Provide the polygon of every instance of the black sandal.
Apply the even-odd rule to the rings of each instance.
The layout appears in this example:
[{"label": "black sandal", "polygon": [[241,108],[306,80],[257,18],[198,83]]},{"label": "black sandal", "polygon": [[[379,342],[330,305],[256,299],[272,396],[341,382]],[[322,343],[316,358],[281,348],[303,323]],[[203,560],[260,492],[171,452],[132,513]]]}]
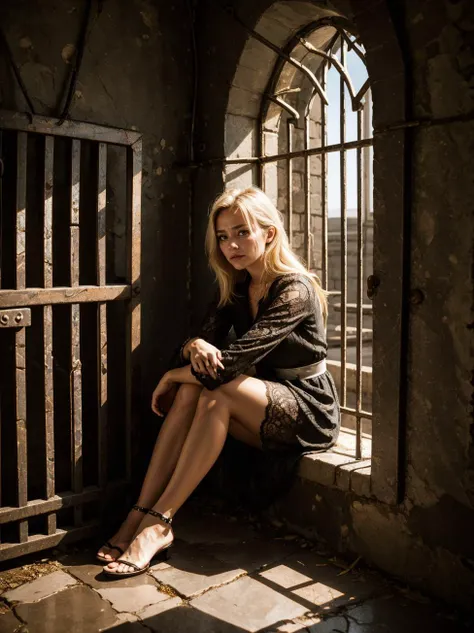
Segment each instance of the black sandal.
[{"label": "black sandal", "polygon": [[[113,562],[125,564],[133,568],[136,571],[128,572],[118,572],[111,570],[104,569],[104,573],[110,576],[117,577],[127,577],[136,576],[145,573],[150,567],[152,562],[160,562],[168,560],[170,555],[168,550],[173,546],[173,541],[161,549],[160,549],[144,567],[140,567],[134,563],[121,559],[117,559]],[[172,517],[168,517],[159,512],[150,509],[147,513],[158,518],[166,524],[171,525],[172,521]]]},{"label": "black sandal", "polygon": [[[113,545],[110,541],[106,541],[102,547],[106,547],[110,550],[117,550],[122,557],[125,552],[121,547]],[[142,506],[134,505],[131,509],[142,513],[147,514],[150,510]],[[99,553],[96,554],[96,559],[102,562],[108,563],[115,562],[116,559],[111,560],[99,555]]]},{"label": "black sandal", "polygon": [[145,573],[150,567],[152,563],[167,561],[170,557],[169,550],[174,543],[170,543],[157,552],[153,557],[150,562],[143,567],[140,567],[134,563],[120,558],[110,562],[122,563],[133,568],[136,571],[126,572],[116,572],[118,571],[103,569],[104,573],[110,576],[117,577],[127,577],[136,576]]}]

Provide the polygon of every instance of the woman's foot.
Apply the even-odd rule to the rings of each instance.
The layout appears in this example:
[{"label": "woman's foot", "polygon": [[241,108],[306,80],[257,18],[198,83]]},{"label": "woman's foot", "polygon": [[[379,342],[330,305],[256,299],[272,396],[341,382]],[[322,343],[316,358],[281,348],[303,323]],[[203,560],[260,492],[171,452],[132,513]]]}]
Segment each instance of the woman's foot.
[{"label": "woman's foot", "polygon": [[101,547],[97,553],[97,558],[102,561],[109,563],[114,561],[122,555],[129,546],[133,539],[146,513],[146,509],[139,506],[134,506],[130,511],[127,517],[121,526],[119,530],[105,545]]},{"label": "woman's foot", "polygon": [[[143,521],[140,527],[140,532],[132,541],[122,557],[120,555],[120,562],[111,562],[103,568],[105,572],[111,572],[115,575],[122,575],[132,574],[138,570],[144,570],[148,568],[150,562],[158,553],[167,549],[172,543],[174,539],[173,532],[169,525],[157,521],[148,515]],[[135,566],[127,565],[127,561]]]}]

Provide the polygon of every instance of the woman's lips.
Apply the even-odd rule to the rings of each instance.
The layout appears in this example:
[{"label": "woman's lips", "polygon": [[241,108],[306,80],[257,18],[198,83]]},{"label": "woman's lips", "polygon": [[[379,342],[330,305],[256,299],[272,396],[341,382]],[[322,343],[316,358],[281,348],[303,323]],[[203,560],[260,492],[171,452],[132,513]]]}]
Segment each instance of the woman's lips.
[{"label": "woman's lips", "polygon": [[244,257],[244,255],[233,255],[235,256],[231,256],[230,259],[232,260],[236,259],[240,259]]}]

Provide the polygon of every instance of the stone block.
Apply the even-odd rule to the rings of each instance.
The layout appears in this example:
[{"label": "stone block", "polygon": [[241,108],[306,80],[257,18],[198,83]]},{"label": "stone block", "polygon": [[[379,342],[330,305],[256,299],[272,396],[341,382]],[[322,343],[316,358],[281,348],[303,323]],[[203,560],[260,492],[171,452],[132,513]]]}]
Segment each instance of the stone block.
[{"label": "stone block", "polygon": [[[117,580],[110,577],[103,573],[103,566],[98,564],[91,564],[86,561],[91,559],[83,555],[67,556],[62,562],[66,567],[68,572],[84,583],[95,589],[117,588]],[[136,577],[124,578],[120,580],[120,588],[142,587],[149,585],[156,587],[155,581],[145,574]]]},{"label": "stone block", "polygon": [[431,633],[468,633],[469,627],[464,625],[460,622],[437,613],[437,609],[430,604],[420,604],[401,596],[391,596],[368,601],[361,605],[351,607],[341,616],[334,616],[306,628],[309,633],[332,633],[339,630],[351,633],[371,633],[382,629],[387,633],[417,633],[424,631]]},{"label": "stone block", "polygon": [[370,467],[370,460],[355,460],[349,463],[344,464],[339,467],[336,472],[336,486],[340,489],[348,492],[351,488],[351,482],[354,472]]},{"label": "stone block", "polygon": [[362,577],[356,572],[342,573],[341,568],[334,565],[327,559],[310,552],[300,552],[289,557],[279,565],[263,571],[255,575],[256,580],[262,578],[265,583],[289,598],[305,605],[308,611],[319,613],[332,610],[369,597],[383,593],[386,589],[383,583],[375,581]]},{"label": "stone block", "polygon": [[16,609],[19,618],[26,623],[26,629],[35,633],[58,633],[62,632],[87,633],[95,633],[108,628],[115,624],[117,620],[116,615],[111,606],[100,598],[96,592],[86,586],[76,586],[34,603],[21,603]]},{"label": "stone block", "polygon": [[108,631],[111,633],[146,633],[150,630],[139,621],[137,616],[129,613],[119,613],[116,618],[116,622],[109,627],[101,629],[101,633]]},{"label": "stone block", "polygon": [[261,95],[255,92],[234,86],[232,86],[230,91],[228,105],[228,113],[234,115],[247,116],[252,118],[256,118],[259,116],[260,108]]},{"label": "stone block", "polygon": [[221,587],[192,600],[191,605],[198,611],[219,620],[223,618],[232,628],[222,629],[232,631],[238,630],[256,632],[268,627],[269,628],[282,621],[292,619],[303,615],[309,608],[299,600],[290,598],[287,591],[271,583],[266,580],[259,582],[258,578],[243,577],[232,583]]},{"label": "stone block", "polygon": [[226,186],[231,187],[244,188],[250,186],[255,183],[256,167],[253,165],[227,165],[225,169],[225,180]]},{"label": "stone block", "polygon": [[143,623],[147,628],[155,633],[234,633],[241,630],[226,621],[226,613],[221,613],[215,617],[202,612],[183,602],[179,599],[172,599],[155,607],[149,608],[139,615]]},{"label": "stone block", "polygon": [[15,616],[13,612],[9,610],[9,611],[0,615],[0,633],[16,633],[19,629],[22,624]]},{"label": "stone block", "polygon": [[345,464],[350,463],[354,459],[346,455],[342,455],[335,453],[328,452],[324,453],[318,453],[306,455],[301,459],[298,473],[300,477],[326,486],[334,486],[336,483],[336,469]]},{"label": "stone block", "polygon": [[66,573],[62,571],[56,571],[52,573],[25,584],[17,588],[3,594],[3,598],[11,602],[29,603],[41,600],[73,585],[77,584],[77,580]]},{"label": "stone block", "polygon": [[255,155],[256,132],[257,128],[257,121],[250,117],[227,114],[226,118],[225,135],[225,155],[230,159],[251,157]]},{"label": "stone block", "polygon": [[152,568],[152,576],[161,583],[171,587],[182,595],[189,597],[207,590],[211,588],[231,581],[243,574],[244,570],[224,562],[196,547],[186,547],[170,559],[170,564],[166,566],[161,565]]},{"label": "stone block", "polygon": [[356,494],[360,496],[371,497],[371,467],[369,466],[358,470],[354,470],[351,477],[351,490]]},{"label": "stone block", "polygon": [[159,590],[156,584],[153,586],[148,584],[134,587],[112,587],[96,590],[102,598],[110,602],[115,610],[119,612],[127,612],[134,613],[142,610],[146,607],[166,600],[170,597]]}]

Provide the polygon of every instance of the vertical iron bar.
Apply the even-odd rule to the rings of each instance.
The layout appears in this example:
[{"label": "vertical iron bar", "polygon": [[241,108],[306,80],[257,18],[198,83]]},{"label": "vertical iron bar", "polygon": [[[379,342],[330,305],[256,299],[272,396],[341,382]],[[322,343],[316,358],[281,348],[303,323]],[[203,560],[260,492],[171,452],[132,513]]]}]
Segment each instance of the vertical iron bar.
[{"label": "vertical iron bar", "polygon": [[[79,493],[83,491],[82,437],[82,371],[80,353],[80,304],[71,304],[71,372],[70,376],[71,400],[72,442],[72,483],[74,492]],[[70,275],[70,287],[78,287],[80,279],[79,255],[80,239],[80,168],[81,142],[73,138],[72,143],[71,170],[71,198],[70,221],[71,266]],[[82,525],[82,507],[78,504],[74,509],[74,521],[76,526]]]},{"label": "vertical iron bar", "polygon": [[[342,147],[340,153],[341,215],[341,405],[345,407],[347,403],[346,384],[347,341],[347,215],[346,192],[346,156],[344,147],[345,139],[345,84],[341,75],[340,84],[340,140]],[[345,66],[345,49],[346,45],[344,40],[341,36],[341,64]]]},{"label": "vertical iron bar", "polygon": [[[306,153],[304,160],[305,169],[304,170],[305,211],[305,226],[304,230],[305,246],[305,259],[308,270],[313,269],[311,258],[312,258],[311,239],[311,185],[310,162],[310,156]],[[307,150],[310,146],[310,132],[309,128],[310,114],[310,108],[307,108],[304,119],[304,149]]]},{"label": "vertical iron bar", "polygon": [[[46,498],[51,498],[55,493],[54,442],[54,395],[53,372],[53,312],[52,305],[44,305],[43,311],[44,379],[45,405],[45,420]],[[44,278],[44,288],[52,288],[53,284],[53,182],[54,156],[54,137],[45,135],[44,193],[44,232],[43,236]],[[47,533],[53,535],[56,531],[56,513],[47,516]]]},{"label": "vertical iron bar", "polygon": [[[366,235],[367,237],[368,223],[370,215],[371,195],[371,172],[372,168],[371,159],[371,146],[367,146],[362,149],[363,166],[364,174],[364,189],[363,193],[364,199],[363,211],[364,233],[364,239],[367,243]],[[372,102],[370,88],[365,97],[365,101],[363,111],[362,130],[363,138],[367,139],[372,136],[371,131],[371,114]],[[368,254],[366,249],[364,261],[364,277],[367,277],[368,263],[365,259]]]},{"label": "vertical iron bar", "polygon": [[[27,502],[27,457],[26,402],[26,335],[25,328],[19,328],[15,334],[15,368],[16,390],[16,429],[17,451],[17,490],[19,507],[25,506]],[[17,139],[17,166],[16,201],[16,286],[17,290],[25,288],[26,280],[26,195],[27,173],[27,132],[18,132]],[[28,520],[18,521],[20,543],[28,542]]]},{"label": "vertical iron bar", "polygon": [[[0,290],[2,287],[2,277],[3,255],[3,210],[2,212],[3,204],[3,171],[4,167],[3,162],[3,133],[0,128],[0,160],[2,161],[0,164],[0,237]],[[2,391],[0,388],[0,449],[2,445]],[[2,504],[2,468],[1,449],[0,452],[0,507]],[[2,539],[0,528],[0,543]]]},{"label": "vertical iron bar", "polygon": [[[287,158],[287,184],[288,206],[288,236],[290,247],[293,242],[293,175],[292,158]],[[292,142],[293,126],[293,120],[289,118],[287,120],[287,151],[291,153],[293,144]]]},{"label": "vertical iron bar", "polygon": [[[363,300],[363,267],[364,245],[363,233],[364,213],[363,206],[366,202],[363,196],[362,150],[359,146],[357,150],[357,318],[356,341],[356,352],[357,356],[356,365],[356,410],[358,414],[362,408],[362,354]],[[362,454],[361,419],[358,415],[356,418],[356,459],[362,459]],[[360,140],[362,135],[362,112],[359,108],[357,112],[357,139]]]},{"label": "vertical iron bar", "polygon": [[141,208],[142,158],[142,141],[138,141],[127,150],[127,191],[128,237],[128,274],[132,295],[128,303],[127,316],[126,379],[126,480],[131,481],[132,462],[133,452],[135,445],[133,433],[133,405],[138,402],[140,383],[139,369],[140,323],[141,310],[140,299]]},{"label": "vertical iron bar", "polygon": [[[327,133],[326,124],[326,106],[322,98],[320,98],[321,110],[321,147],[323,150],[321,154],[321,199],[322,221],[322,280],[323,288],[328,289],[328,230],[327,185],[326,165],[327,155],[324,149],[326,145],[327,141],[326,137]],[[322,74],[322,87],[325,92],[326,89],[328,67],[324,62]]]},{"label": "vertical iron bar", "polygon": [[[3,257],[3,213],[2,209],[3,201],[3,195],[2,191],[3,183],[3,173],[4,169],[3,154],[3,133],[0,128],[0,192],[0,290],[2,287],[2,279]],[[1,405],[1,394],[0,396],[0,407]],[[1,482],[1,475],[0,477],[0,484]]]},{"label": "vertical iron bar", "polygon": [[[99,486],[104,489],[107,479],[107,362],[107,313],[106,302],[98,302],[98,378],[99,382],[98,389],[98,449],[99,471]],[[98,252],[97,256],[98,268],[97,282],[99,286],[106,286],[106,180],[107,158],[107,147],[105,143],[100,143],[98,158],[98,190],[97,213],[97,244]]]}]

